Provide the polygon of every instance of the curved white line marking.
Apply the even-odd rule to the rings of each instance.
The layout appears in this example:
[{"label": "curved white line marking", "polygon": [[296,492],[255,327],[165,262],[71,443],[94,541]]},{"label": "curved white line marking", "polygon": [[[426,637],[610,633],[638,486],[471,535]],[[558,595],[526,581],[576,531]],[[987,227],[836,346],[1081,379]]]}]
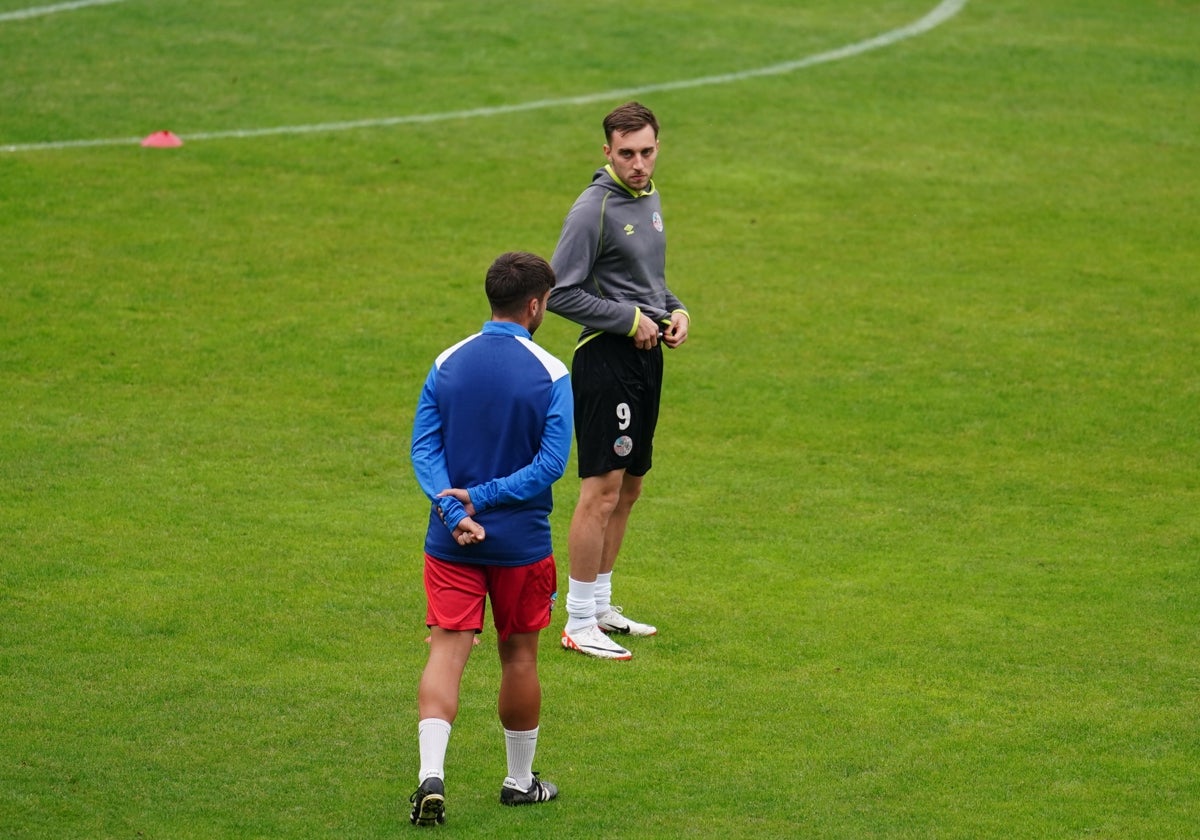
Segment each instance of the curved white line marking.
[{"label": "curved white line marking", "polygon": [[92,6],[114,4],[124,0],[76,0],[72,2],[66,2],[49,6],[33,7],[5,13],[0,13],[0,22],[23,20],[64,11],[69,11]]},{"label": "curved white line marking", "polygon": [[[860,42],[800,59],[751,70],[606,91],[570,97],[538,100],[508,105],[382,118],[303,125],[193,133],[184,136],[187,141],[322,133],[495,116],[567,105],[577,105],[628,98],[649,93],[731,83],[758,77],[784,74],[815,65],[846,59],[920,35],[944,23],[963,9],[969,0],[943,0],[932,11],[913,23]],[[0,153],[88,147],[140,144],[142,138],[127,137],[8,145],[0,146]]]}]

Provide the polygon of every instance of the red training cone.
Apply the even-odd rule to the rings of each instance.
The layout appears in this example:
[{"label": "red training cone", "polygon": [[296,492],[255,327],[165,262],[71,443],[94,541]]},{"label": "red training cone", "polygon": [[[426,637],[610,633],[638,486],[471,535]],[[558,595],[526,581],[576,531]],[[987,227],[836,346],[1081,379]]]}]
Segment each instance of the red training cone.
[{"label": "red training cone", "polygon": [[183,142],[178,136],[168,130],[162,130],[149,135],[142,141],[141,146],[151,148],[172,148],[182,146]]}]

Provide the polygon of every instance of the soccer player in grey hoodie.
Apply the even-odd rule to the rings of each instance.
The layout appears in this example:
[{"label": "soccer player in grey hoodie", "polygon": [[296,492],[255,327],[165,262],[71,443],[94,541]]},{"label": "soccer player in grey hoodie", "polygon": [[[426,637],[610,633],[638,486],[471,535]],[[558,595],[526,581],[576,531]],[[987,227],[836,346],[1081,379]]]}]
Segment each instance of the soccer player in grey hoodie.
[{"label": "soccer player in grey hoodie", "polygon": [[604,120],[606,165],[597,170],[566,216],[551,263],[558,281],[548,301],[548,309],[583,326],[572,364],[576,438],[581,489],[568,537],[570,577],[566,603],[568,618],[562,634],[562,646],[597,658],[630,659],[631,653],[607,635],[648,636],[657,633],[655,626],[631,620],[612,601],[612,574],[632,509],[650,468],[654,434],[658,419],[663,370],[663,345],[673,349],[686,342],[691,321],[685,306],[667,287],[665,273],[666,241],[660,197],[652,179],[659,148],[657,119],[647,107],[633,101],[612,111]]}]

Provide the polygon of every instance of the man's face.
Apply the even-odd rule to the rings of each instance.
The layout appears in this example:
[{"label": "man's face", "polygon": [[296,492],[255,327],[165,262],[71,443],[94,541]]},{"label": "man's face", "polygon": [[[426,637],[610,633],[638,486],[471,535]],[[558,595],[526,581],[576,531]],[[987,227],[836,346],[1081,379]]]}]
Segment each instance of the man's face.
[{"label": "man's face", "polygon": [[652,127],[648,125],[628,133],[614,132],[610,144],[605,144],[603,148],[606,157],[620,180],[633,191],[640,191],[648,188],[654,170],[658,148],[658,141]]}]

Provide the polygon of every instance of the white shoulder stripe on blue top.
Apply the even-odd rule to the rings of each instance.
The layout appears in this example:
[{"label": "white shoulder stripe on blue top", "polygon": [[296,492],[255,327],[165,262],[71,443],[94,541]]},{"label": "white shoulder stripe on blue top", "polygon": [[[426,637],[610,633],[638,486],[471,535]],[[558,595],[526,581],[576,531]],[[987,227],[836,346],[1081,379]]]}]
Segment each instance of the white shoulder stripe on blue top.
[{"label": "white shoulder stripe on blue top", "polygon": [[542,364],[551,377],[551,381],[557,381],[568,374],[568,370],[564,363],[530,339],[518,336],[517,340],[523,344]]}]

